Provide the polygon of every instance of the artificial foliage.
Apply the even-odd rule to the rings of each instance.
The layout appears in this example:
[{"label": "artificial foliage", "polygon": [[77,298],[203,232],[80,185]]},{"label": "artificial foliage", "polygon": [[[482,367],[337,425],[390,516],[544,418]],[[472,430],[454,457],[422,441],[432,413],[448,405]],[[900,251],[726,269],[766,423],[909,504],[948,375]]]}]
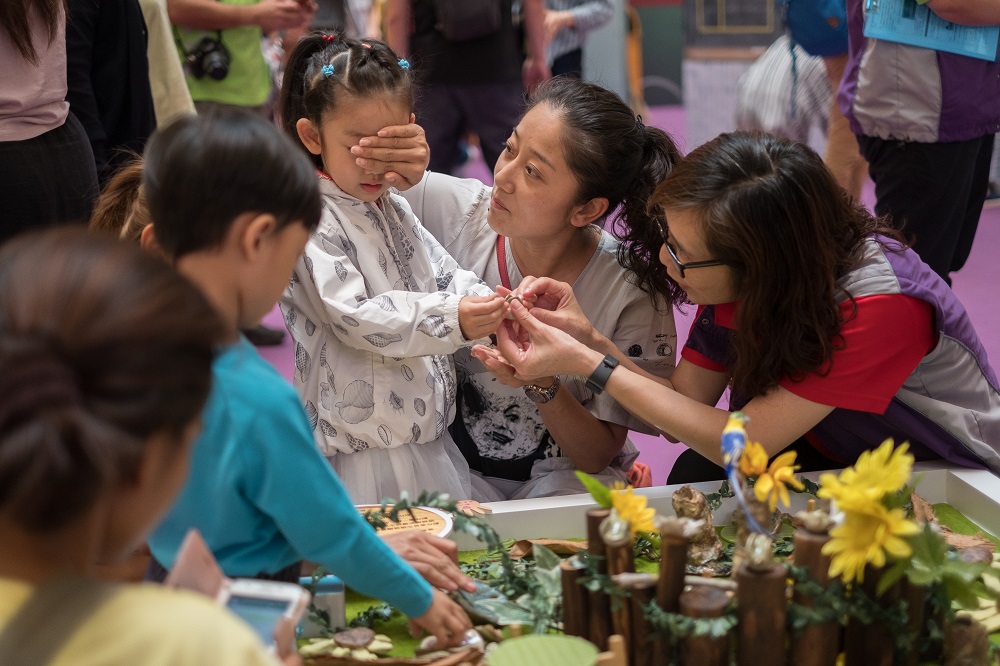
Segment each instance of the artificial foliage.
[{"label": "artificial foliage", "polygon": [[387,521],[398,522],[400,514],[408,513],[413,516],[412,509],[419,507],[429,507],[448,512],[452,517],[455,530],[472,536],[483,542],[486,547],[486,557],[492,560],[492,565],[478,571],[499,595],[489,598],[469,598],[467,594],[460,599],[502,625],[517,624],[530,626],[535,633],[543,633],[558,626],[561,615],[561,585],[558,556],[543,546],[534,545],[534,566],[519,565],[510,555],[503,541],[496,532],[483,518],[463,512],[455,501],[440,493],[424,491],[412,502],[404,491],[398,500],[385,500],[379,509],[366,512],[365,519],[377,530],[386,528]]},{"label": "artificial foliage", "polygon": [[[916,482],[911,479],[912,459],[905,444],[898,447],[889,439],[878,448],[862,455],[856,464],[837,475],[823,474],[819,485],[794,476],[794,457],[787,456],[768,461],[762,449],[750,442],[746,461],[735,459],[741,475],[723,481],[718,492],[705,495],[712,512],[720,509],[723,500],[744,492],[774,511],[779,502],[787,505],[789,491],[810,493],[835,502],[834,517],[838,521],[823,552],[831,557],[830,583],[823,587],[801,567],[786,563],[788,576],[797,598],[809,599],[809,604],[788,603],[786,626],[794,636],[811,624],[877,623],[885,628],[898,658],[915,652],[930,660],[940,655],[943,643],[942,622],[954,620],[956,608],[977,608],[980,599],[998,596],[984,582],[984,576],[1000,577],[988,563],[967,563],[946,543],[935,525],[915,523],[910,498]],[[489,612],[494,623],[527,625],[537,634],[561,628],[562,600],[560,558],[543,546],[534,545],[534,560],[511,558],[510,542],[504,542],[483,518],[465,513],[449,497],[426,491],[412,501],[405,495],[365,514],[366,520],[377,530],[417,507],[432,507],[452,515],[455,530],[477,538],[486,545],[484,556],[461,567],[470,577],[488,584],[494,594],[465,599],[478,611]],[[659,532],[653,528],[654,510],[629,487],[609,488],[581,472],[578,476],[600,506],[611,509],[630,522],[636,558],[659,560]],[[667,613],[653,601],[642,609],[655,638],[664,638],[673,646],[686,637],[722,638],[737,625],[736,599],[718,618],[691,618],[678,613]],[[606,594],[615,610],[628,600],[630,592],[599,571],[600,559],[584,550],[577,555],[585,570],[578,582],[588,590]],[[887,604],[883,596],[892,587],[904,583],[925,589],[926,625],[917,632],[907,626],[908,610],[905,598]],[[787,515],[772,535],[772,552],[779,561],[792,553],[794,529]],[[385,604],[371,607],[351,623],[369,626],[389,618],[393,611]],[[723,557],[732,558],[736,527],[725,525],[717,529],[726,545]],[[866,570],[879,576],[874,596],[861,589]],[[317,571],[313,583],[326,572]]]}]

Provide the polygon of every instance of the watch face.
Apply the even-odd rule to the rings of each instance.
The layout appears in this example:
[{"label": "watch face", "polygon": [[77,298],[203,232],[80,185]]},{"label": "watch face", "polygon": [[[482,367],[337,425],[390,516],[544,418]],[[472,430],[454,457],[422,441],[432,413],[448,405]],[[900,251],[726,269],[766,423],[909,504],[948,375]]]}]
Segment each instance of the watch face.
[{"label": "watch face", "polygon": [[524,391],[527,396],[530,399],[535,402],[541,402],[545,400],[547,396],[545,392],[534,386],[525,386]]},{"label": "watch face", "polygon": [[544,403],[549,401],[556,395],[561,383],[557,377],[554,383],[549,387],[544,389],[534,385],[527,385],[522,388],[529,399],[536,403]]}]

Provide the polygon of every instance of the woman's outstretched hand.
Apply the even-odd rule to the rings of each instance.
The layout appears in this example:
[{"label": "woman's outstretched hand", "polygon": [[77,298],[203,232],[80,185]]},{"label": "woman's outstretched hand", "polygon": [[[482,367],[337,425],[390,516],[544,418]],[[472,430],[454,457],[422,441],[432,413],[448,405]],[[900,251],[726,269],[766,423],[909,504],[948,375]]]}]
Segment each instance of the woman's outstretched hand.
[{"label": "woman's outstretched hand", "polygon": [[517,377],[526,380],[562,374],[588,376],[604,356],[591,349],[565,332],[541,321],[532,314],[539,311],[538,305],[530,311],[516,298],[509,303],[514,320],[503,322],[497,333],[497,346],[505,361],[515,368]]},{"label": "woman's outstretched hand", "polygon": [[595,337],[595,331],[576,300],[571,285],[546,277],[526,276],[516,290],[525,302],[533,304],[532,314],[538,321],[566,332],[575,339],[590,346]]},{"label": "woman's outstretched hand", "polygon": [[423,128],[412,122],[410,124],[386,127],[379,131],[376,137],[363,137],[351,150],[357,164],[367,171],[374,174],[384,174],[386,182],[400,190],[406,190],[419,183],[429,164],[430,153]]},{"label": "woman's outstretched hand", "polygon": [[483,345],[475,345],[471,351],[471,355],[481,362],[488,371],[492,373],[499,383],[516,388],[524,387],[528,382],[518,379],[514,367],[507,363],[496,347]]}]

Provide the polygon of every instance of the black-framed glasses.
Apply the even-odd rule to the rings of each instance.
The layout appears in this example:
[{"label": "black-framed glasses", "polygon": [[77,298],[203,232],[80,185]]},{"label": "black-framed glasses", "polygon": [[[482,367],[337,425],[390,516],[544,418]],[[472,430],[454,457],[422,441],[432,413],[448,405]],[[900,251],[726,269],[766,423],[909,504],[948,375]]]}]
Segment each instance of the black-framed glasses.
[{"label": "black-framed glasses", "polygon": [[725,265],[726,262],[718,260],[711,260],[683,263],[680,261],[673,246],[669,241],[667,224],[662,214],[655,217],[664,244],[670,256],[676,267],[681,278],[685,278],[685,271],[689,269],[718,266]]}]

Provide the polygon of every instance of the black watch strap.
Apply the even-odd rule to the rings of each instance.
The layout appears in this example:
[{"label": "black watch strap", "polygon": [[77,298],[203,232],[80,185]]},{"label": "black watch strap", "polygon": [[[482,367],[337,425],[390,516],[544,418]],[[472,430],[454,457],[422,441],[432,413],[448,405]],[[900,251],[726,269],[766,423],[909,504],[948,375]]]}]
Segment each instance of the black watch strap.
[{"label": "black watch strap", "polygon": [[593,391],[598,394],[602,393],[614,369],[619,365],[619,361],[613,356],[608,354],[586,380],[586,385]]}]

